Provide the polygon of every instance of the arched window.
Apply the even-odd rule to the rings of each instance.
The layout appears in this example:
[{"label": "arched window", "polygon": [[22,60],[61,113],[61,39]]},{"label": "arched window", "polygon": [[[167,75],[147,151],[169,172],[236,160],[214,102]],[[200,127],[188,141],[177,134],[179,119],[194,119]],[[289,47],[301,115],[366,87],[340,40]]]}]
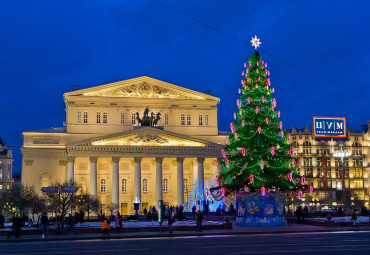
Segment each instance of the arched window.
[{"label": "arched window", "polygon": [[121,124],[124,124],[125,120],[125,115],[122,111],[121,116]]},{"label": "arched window", "polygon": [[83,123],[88,123],[88,112],[86,111],[84,111],[83,118]]},{"label": "arched window", "polygon": [[191,115],[189,114],[187,114],[187,125],[191,125]]},{"label": "arched window", "polygon": [[143,192],[147,192],[148,190],[148,184],[147,179],[143,179],[142,187],[143,191]]},{"label": "arched window", "polygon": [[181,125],[185,125],[185,115],[183,114],[181,114]]},{"label": "arched window", "polygon": [[101,123],[101,113],[99,112],[97,112],[97,123]]},{"label": "arched window", "polygon": [[203,125],[203,116],[201,113],[199,116],[199,124],[200,126]]},{"label": "arched window", "polygon": [[205,125],[208,126],[208,114],[205,114]]},{"label": "arched window", "polygon": [[166,192],[168,191],[168,180],[167,179],[163,179],[163,191]]},{"label": "arched window", "polygon": [[134,111],[132,114],[132,124],[136,124],[136,115]]},{"label": "arched window", "polygon": [[184,192],[187,192],[188,190],[187,183],[187,179],[185,179],[183,180],[184,188]]},{"label": "arched window", "polygon": [[165,113],[165,125],[168,125],[168,113]]},{"label": "arched window", "polygon": [[77,114],[77,123],[81,123],[81,118],[82,114],[81,116],[81,111],[78,111]]},{"label": "arched window", "polygon": [[362,147],[360,143],[356,142],[352,144],[352,154],[355,155],[361,155],[362,153]]},{"label": "arched window", "polygon": [[122,192],[127,192],[127,180],[126,179],[122,179]]},{"label": "arched window", "polygon": [[101,182],[101,193],[105,193],[106,191],[106,183],[105,179],[102,179]]},{"label": "arched window", "polygon": [[103,123],[107,123],[107,114],[105,111],[103,114]]}]

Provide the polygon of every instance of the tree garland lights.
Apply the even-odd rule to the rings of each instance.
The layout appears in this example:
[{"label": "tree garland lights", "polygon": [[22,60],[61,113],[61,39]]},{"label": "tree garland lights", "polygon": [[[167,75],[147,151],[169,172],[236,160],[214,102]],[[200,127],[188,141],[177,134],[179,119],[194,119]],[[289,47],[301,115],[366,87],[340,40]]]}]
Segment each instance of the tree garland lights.
[{"label": "tree garland lights", "polygon": [[210,189],[211,194],[219,198],[235,192],[245,191],[247,189],[254,193],[259,192],[263,195],[267,192],[272,191],[276,191],[284,193],[290,196],[295,195],[301,198],[303,193],[308,192],[312,193],[313,188],[306,185],[304,176],[300,178],[299,171],[301,167],[301,162],[294,157],[294,148],[287,142],[291,139],[290,134],[283,131],[283,124],[280,118],[280,111],[276,110],[277,103],[276,99],[272,95],[275,90],[271,86],[271,82],[269,77],[270,73],[267,69],[267,64],[256,50],[244,65],[245,70],[242,71],[243,78],[241,81],[242,87],[238,89],[240,97],[235,101],[238,109],[233,115],[234,121],[230,123],[230,128],[232,133],[226,140],[226,146],[221,152],[223,157],[218,168],[218,173],[217,182],[218,186]]}]

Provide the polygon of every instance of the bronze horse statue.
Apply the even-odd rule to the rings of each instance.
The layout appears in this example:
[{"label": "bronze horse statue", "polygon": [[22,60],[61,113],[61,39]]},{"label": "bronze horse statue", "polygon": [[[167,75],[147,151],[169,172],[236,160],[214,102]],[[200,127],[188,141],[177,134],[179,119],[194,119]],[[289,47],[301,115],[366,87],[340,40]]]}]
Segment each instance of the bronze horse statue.
[{"label": "bronze horse statue", "polygon": [[149,116],[149,109],[147,106],[144,111],[144,112],[142,120],[139,116],[139,112],[136,112],[136,119],[141,126],[156,126],[159,120],[161,120],[160,115],[162,115],[158,112],[159,113],[155,114],[152,112],[151,111],[151,116]]}]

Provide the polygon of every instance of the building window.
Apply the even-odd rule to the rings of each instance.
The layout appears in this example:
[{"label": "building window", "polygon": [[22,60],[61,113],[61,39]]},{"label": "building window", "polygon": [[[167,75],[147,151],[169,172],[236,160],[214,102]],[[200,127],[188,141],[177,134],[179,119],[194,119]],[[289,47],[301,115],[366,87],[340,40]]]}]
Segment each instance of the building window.
[{"label": "building window", "polygon": [[101,113],[99,112],[97,112],[97,123],[101,123]]},{"label": "building window", "polygon": [[107,123],[107,114],[105,111],[103,114],[103,123]]},{"label": "building window", "polygon": [[362,151],[361,144],[360,144],[357,142],[356,142],[352,144],[352,154],[355,155],[361,155],[362,153]]},{"label": "building window", "polygon": [[187,183],[187,179],[184,179],[184,192],[187,192],[188,190]]},{"label": "building window", "polygon": [[122,179],[122,192],[127,192],[127,180],[126,179]]},{"label": "building window", "polygon": [[147,179],[143,179],[142,185],[143,189],[143,192],[147,192],[148,190],[148,184]]},{"label": "building window", "polygon": [[83,119],[84,117],[83,121],[84,123],[88,123],[88,113],[89,112],[85,111],[84,112]]},{"label": "building window", "polygon": [[181,114],[181,125],[185,125],[185,115],[183,114]]},{"label": "building window", "polygon": [[121,124],[124,124],[125,119],[125,115],[122,111],[121,116]]},{"label": "building window", "polygon": [[203,115],[199,115],[199,124],[200,126],[203,125]]},{"label": "building window", "polygon": [[306,140],[303,144],[303,153],[306,154],[311,154],[311,143],[307,141]]},{"label": "building window", "polygon": [[8,179],[11,179],[11,173],[8,169],[8,174],[7,172],[8,176]]},{"label": "building window", "polygon": [[168,191],[168,180],[167,179],[163,179],[163,191],[166,192]]},{"label": "building window", "polygon": [[363,178],[363,169],[359,168],[356,168],[354,171],[354,177],[357,178]]},{"label": "building window", "polygon": [[4,170],[0,169],[0,179],[4,178],[3,177],[3,171]]},{"label": "building window", "polygon": [[190,114],[187,114],[187,125],[191,125],[191,118]]},{"label": "building window", "polygon": [[1,183],[0,185],[0,190],[4,189],[3,188],[3,185]]},{"label": "building window", "polygon": [[168,125],[168,113],[165,113],[165,125]]},{"label": "building window", "polygon": [[363,188],[363,180],[354,180],[354,188]]},{"label": "building window", "polygon": [[7,184],[7,190],[11,189],[10,188],[10,184]]},{"label": "building window", "polygon": [[106,183],[105,179],[102,179],[101,182],[101,193],[105,193],[106,191]]},{"label": "building window", "polygon": [[77,123],[81,123],[81,113],[79,110],[77,113]]},{"label": "building window", "polygon": [[355,161],[355,166],[360,167],[364,166],[363,165],[363,160],[360,158],[356,158]]},{"label": "building window", "polygon": [[136,115],[133,111],[132,116],[132,124],[136,124]]},{"label": "building window", "polygon": [[205,114],[205,125],[208,126],[208,114]]}]

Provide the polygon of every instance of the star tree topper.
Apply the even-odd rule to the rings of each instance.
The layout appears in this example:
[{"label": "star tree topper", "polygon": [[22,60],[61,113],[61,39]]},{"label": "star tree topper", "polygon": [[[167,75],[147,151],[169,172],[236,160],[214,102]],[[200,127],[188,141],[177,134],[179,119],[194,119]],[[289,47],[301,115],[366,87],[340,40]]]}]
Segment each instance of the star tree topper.
[{"label": "star tree topper", "polygon": [[257,38],[256,34],[254,38],[252,36],[252,40],[250,41],[255,48],[256,51],[257,47],[259,47],[261,43],[259,38]]}]

